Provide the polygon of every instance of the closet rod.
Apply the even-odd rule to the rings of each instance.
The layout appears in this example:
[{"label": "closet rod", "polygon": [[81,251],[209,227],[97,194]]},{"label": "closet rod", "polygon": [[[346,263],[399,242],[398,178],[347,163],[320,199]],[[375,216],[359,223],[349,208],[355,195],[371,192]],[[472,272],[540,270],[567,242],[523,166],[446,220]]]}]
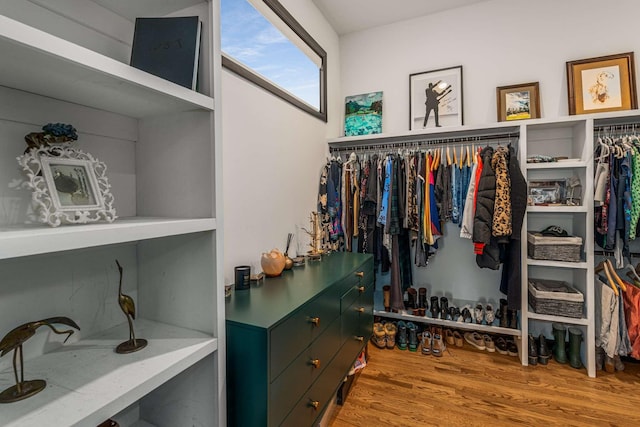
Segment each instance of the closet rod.
[{"label": "closet rod", "polygon": [[[607,256],[613,256],[615,255],[614,251],[598,250],[594,250],[594,255]],[[629,256],[632,258],[640,258],[640,252],[631,252]]]},{"label": "closet rod", "polygon": [[508,134],[480,135],[476,136],[442,138],[424,139],[408,141],[398,141],[390,142],[386,141],[353,143],[348,145],[329,145],[330,152],[361,151],[368,151],[411,148],[427,148],[445,145],[466,144],[478,143],[478,146],[488,144],[496,144],[517,142],[520,133],[510,133]]},{"label": "closet rod", "polygon": [[640,121],[636,120],[623,121],[619,122],[604,124],[594,124],[594,132],[598,132],[609,133],[607,132],[619,133],[633,131],[631,132],[640,131]]}]

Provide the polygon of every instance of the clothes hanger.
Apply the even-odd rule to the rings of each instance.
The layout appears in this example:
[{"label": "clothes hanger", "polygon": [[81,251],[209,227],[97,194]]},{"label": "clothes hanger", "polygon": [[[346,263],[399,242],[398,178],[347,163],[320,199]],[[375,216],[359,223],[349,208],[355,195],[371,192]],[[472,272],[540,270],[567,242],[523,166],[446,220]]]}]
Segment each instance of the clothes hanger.
[{"label": "clothes hanger", "polygon": [[452,162],[452,160],[450,152],[450,148],[448,145],[446,148],[447,166],[451,166]]},{"label": "clothes hanger", "polygon": [[452,150],[453,152],[452,159],[452,164],[458,165],[456,164],[458,164],[456,152],[455,148],[454,146]]},{"label": "clothes hanger", "polygon": [[623,281],[619,276],[613,265],[610,260],[611,259],[607,259],[606,262],[614,279],[619,287],[625,292],[627,291],[626,286]]},{"label": "clothes hanger", "polygon": [[610,287],[611,287],[613,291],[616,296],[619,296],[619,292],[617,288],[614,283],[615,283],[610,273],[606,262],[602,261],[596,266],[595,271],[596,274],[602,271],[604,271],[607,278],[607,283],[604,284]]},{"label": "clothes hanger", "polygon": [[470,153],[470,149],[469,145],[466,145],[466,159],[467,167],[471,167],[472,163],[472,161]]}]

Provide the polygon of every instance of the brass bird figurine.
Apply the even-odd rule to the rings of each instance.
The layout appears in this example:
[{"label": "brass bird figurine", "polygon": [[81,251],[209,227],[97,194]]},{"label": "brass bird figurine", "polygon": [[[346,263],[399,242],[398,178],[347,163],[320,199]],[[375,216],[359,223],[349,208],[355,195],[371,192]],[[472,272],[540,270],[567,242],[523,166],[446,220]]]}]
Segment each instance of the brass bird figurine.
[{"label": "brass bird figurine", "polygon": [[118,301],[120,307],[127,319],[129,327],[129,340],[117,345],[116,352],[121,354],[134,352],[143,348],[147,345],[147,341],[144,339],[136,339],[132,319],[135,319],[135,304],[132,297],[122,293],[122,289],[123,269],[117,259],[116,262],[120,276],[119,282]]},{"label": "brass bird figurine", "polygon": [[[37,321],[26,323],[15,328],[4,336],[0,342],[0,357],[14,349],[13,362],[14,373],[16,384],[0,393],[0,403],[6,403],[18,401],[31,396],[41,391],[46,385],[45,380],[36,380],[24,381],[24,365],[22,344],[34,335],[37,329],[42,326],[48,326],[55,334],[67,334],[64,343],[75,332],[71,329],[59,331],[52,324],[63,324],[79,330],[81,329],[72,319],[65,317],[53,317]],[[18,369],[17,365],[18,353],[20,362],[20,378],[18,378]]]}]

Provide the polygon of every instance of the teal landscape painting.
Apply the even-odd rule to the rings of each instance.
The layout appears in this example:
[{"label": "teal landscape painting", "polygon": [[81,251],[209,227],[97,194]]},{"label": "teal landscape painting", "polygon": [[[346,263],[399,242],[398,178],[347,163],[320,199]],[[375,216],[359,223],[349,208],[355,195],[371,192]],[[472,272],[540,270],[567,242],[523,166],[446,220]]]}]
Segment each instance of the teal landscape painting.
[{"label": "teal landscape painting", "polygon": [[382,133],[382,98],[383,92],[375,92],[371,93],[345,97],[345,136],[365,135]]}]

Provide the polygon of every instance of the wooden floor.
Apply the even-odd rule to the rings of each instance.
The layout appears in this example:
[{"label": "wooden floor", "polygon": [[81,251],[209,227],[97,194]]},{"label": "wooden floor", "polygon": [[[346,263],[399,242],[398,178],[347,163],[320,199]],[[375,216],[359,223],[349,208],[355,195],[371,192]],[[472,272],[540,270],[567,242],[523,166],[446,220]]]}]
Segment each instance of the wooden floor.
[{"label": "wooden floor", "polygon": [[330,427],[425,426],[508,426],[516,425],[539,426],[640,426],[640,364],[625,363],[625,370],[612,375],[600,370],[597,378],[588,378],[585,368],[579,370],[552,361],[546,366],[521,366],[518,358],[473,349],[465,343],[465,347],[450,349],[440,358],[407,351],[379,349],[370,344],[368,364],[353,387],[344,406],[338,406],[331,419]]}]

